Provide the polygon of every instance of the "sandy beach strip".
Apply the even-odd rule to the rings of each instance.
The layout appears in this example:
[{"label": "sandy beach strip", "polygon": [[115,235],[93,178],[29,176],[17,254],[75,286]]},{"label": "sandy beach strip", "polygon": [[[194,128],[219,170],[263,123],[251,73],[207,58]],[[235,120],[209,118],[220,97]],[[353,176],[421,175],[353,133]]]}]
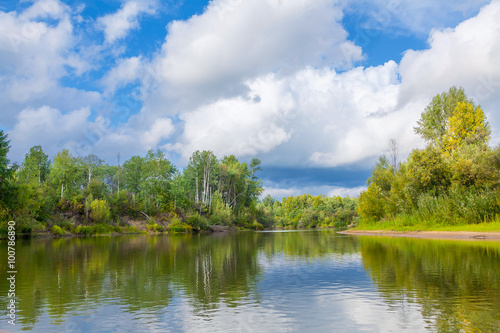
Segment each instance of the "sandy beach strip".
[{"label": "sandy beach strip", "polygon": [[456,239],[479,240],[496,240],[500,241],[500,232],[480,232],[458,231],[410,231],[406,232],[385,230],[347,230],[339,232],[339,233],[347,235],[365,236],[384,236],[401,237],[422,238],[445,239]]}]

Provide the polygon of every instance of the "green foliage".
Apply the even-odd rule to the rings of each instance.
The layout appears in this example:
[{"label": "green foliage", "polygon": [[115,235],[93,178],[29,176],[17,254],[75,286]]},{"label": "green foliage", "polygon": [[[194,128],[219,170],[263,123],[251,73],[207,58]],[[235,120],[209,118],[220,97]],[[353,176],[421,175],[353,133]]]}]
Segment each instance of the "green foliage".
[{"label": "green foliage", "polygon": [[197,213],[195,213],[195,214],[188,217],[186,221],[187,224],[191,226],[194,230],[199,231],[203,231],[208,230],[209,226],[209,223],[207,218]]},{"label": "green foliage", "polygon": [[88,236],[94,233],[94,231],[92,227],[91,226],[87,226],[79,225],[72,231],[76,234],[81,235]]},{"label": "green foliage", "polygon": [[172,233],[191,233],[193,229],[190,225],[187,224],[176,218],[171,221],[171,223],[167,226],[167,230]]},{"label": "green foliage", "polygon": [[210,220],[211,224],[218,225],[228,225],[232,224],[234,220],[233,213],[229,205],[224,203],[221,195],[217,192],[213,195],[212,200],[211,213]]},{"label": "green foliage", "polygon": [[464,92],[463,88],[452,87],[448,91],[434,97],[429,105],[425,109],[414,130],[418,134],[425,140],[430,143],[440,146],[446,133],[449,118],[453,116],[453,113],[458,103],[467,103],[474,105],[472,99],[468,99]]},{"label": "green foliage", "polygon": [[41,146],[33,146],[30,150],[26,155],[24,160],[18,173],[18,177],[21,182],[26,183],[37,183],[37,184],[45,182],[49,174],[50,170],[50,163],[48,155],[44,153]]},{"label": "green foliage", "polygon": [[53,234],[57,236],[61,236],[65,234],[65,232],[62,228],[57,225],[53,225],[51,229],[52,234]]},{"label": "green foliage", "polygon": [[90,216],[92,220],[96,223],[105,223],[109,222],[111,214],[110,211],[109,207],[106,201],[97,199],[96,199],[90,203]]},{"label": "green foliage", "polygon": [[163,232],[164,227],[156,223],[152,223],[154,224],[148,224],[146,228],[147,228],[148,231],[153,232]]},{"label": "green foliage", "polygon": [[253,221],[252,223],[248,225],[248,227],[249,229],[261,231],[265,229],[263,225],[256,221]]},{"label": "green foliage", "polygon": [[490,137],[490,128],[488,124],[485,120],[485,116],[480,107],[474,107],[472,103],[458,102],[452,115],[448,120],[448,125],[443,138],[443,145],[445,150],[451,151],[465,144],[487,144]]}]

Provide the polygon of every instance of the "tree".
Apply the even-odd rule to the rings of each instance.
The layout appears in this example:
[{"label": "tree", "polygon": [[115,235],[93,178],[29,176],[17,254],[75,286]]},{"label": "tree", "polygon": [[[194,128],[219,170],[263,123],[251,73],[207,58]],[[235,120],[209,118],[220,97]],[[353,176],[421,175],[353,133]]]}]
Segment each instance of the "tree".
[{"label": "tree", "polygon": [[468,99],[463,88],[457,88],[454,86],[447,91],[435,96],[421,115],[421,117],[414,129],[416,134],[419,134],[425,141],[441,146],[442,141],[447,130],[449,117],[452,117],[454,110],[459,102],[468,103],[474,106],[474,103],[472,99]]},{"label": "tree", "polygon": [[31,149],[26,155],[18,174],[19,181],[25,183],[34,182],[39,184],[46,181],[50,171],[50,163],[48,155],[44,153],[42,147],[40,145],[29,148]]},{"label": "tree", "polygon": [[192,200],[196,203],[202,202],[205,205],[210,205],[212,195],[217,190],[217,175],[219,163],[213,152],[209,151],[195,151],[190,158],[188,165],[184,171],[184,175],[188,181],[188,191]]},{"label": "tree", "polygon": [[448,120],[448,124],[443,141],[445,150],[450,151],[455,149],[464,144],[471,144],[486,145],[489,140],[491,131],[488,123],[486,122],[484,113],[479,106],[475,107],[472,103],[458,102],[452,115]]},{"label": "tree", "polygon": [[154,204],[155,209],[159,209],[161,205],[166,205],[170,200],[170,188],[173,177],[177,170],[167,158],[163,152],[158,149],[155,153],[153,150],[149,150],[144,160],[143,168],[143,178],[141,184],[141,188],[148,199],[148,201],[151,200]]},{"label": "tree", "polygon": [[398,163],[399,145],[396,139],[390,139],[389,142],[388,147],[389,145],[388,150],[390,158],[390,160],[394,173],[398,168]]},{"label": "tree", "polygon": [[124,187],[135,195],[139,194],[141,190],[141,185],[143,178],[143,170],[145,162],[143,158],[139,156],[133,156],[124,163],[121,171],[121,175],[122,183]]},{"label": "tree", "polygon": [[2,206],[6,205],[9,206],[15,201],[12,194],[12,190],[11,181],[14,169],[9,166],[10,161],[7,157],[10,148],[9,143],[11,141],[7,140],[8,136],[0,129],[0,216],[5,215],[6,211]]},{"label": "tree", "polygon": [[51,168],[50,176],[53,184],[55,184],[57,188],[60,188],[60,196],[62,200],[64,197],[65,190],[67,191],[74,188],[76,184],[76,180],[80,177],[80,174],[77,165],[77,160],[74,158],[72,156],[67,149],[65,149],[55,155]]},{"label": "tree", "polygon": [[7,140],[8,135],[4,134],[2,130],[0,130],[0,188],[6,185],[12,175],[12,170],[9,166],[10,161],[8,160],[7,155],[10,149],[9,140]]},{"label": "tree", "polygon": [[102,177],[104,172],[104,161],[95,155],[88,155],[80,160],[81,166],[83,170],[83,175],[85,178],[86,186],[91,183],[92,177]]}]

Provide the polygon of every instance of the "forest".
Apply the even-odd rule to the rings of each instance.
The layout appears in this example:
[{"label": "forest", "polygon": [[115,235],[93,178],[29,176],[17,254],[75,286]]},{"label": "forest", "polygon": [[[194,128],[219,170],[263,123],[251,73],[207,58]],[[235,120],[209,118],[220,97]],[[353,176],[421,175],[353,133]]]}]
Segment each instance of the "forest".
[{"label": "forest", "polygon": [[462,88],[451,87],[448,91],[435,96],[422,114],[414,130],[426,143],[425,149],[414,149],[406,160],[400,163],[392,156],[381,155],[367,182],[368,189],[359,196],[360,228],[379,228],[384,225],[395,228],[435,228],[441,226],[463,226],[485,222],[500,222],[500,144],[493,149],[489,144],[491,130],[483,111],[472,99],[468,98]]},{"label": "forest", "polygon": [[356,215],[357,199],[307,195],[285,198],[280,202],[269,196],[260,201],[259,197],[263,190],[260,179],[256,175],[261,169],[260,160],[253,158],[250,163],[242,163],[233,155],[218,159],[211,151],[197,151],[192,154],[187,165],[182,172],[170,162],[162,151],[149,150],[144,157],[133,156],[120,165],[109,165],[97,156],[91,155],[84,157],[74,156],[67,150],[59,151],[51,161],[41,146],[34,146],[26,154],[21,164],[11,164],[7,158],[10,145],[7,135],[0,131],[0,234],[7,234],[7,221],[16,220],[18,234],[52,234],[58,236],[70,234],[86,235],[131,232],[196,232],[214,230],[213,226],[221,226],[225,228],[262,230],[266,228],[346,227]]}]

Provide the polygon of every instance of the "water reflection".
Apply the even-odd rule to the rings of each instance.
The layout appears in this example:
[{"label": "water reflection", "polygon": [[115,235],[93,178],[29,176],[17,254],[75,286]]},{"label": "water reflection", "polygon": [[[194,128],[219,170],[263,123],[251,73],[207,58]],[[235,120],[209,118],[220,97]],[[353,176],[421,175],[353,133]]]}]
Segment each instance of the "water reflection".
[{"label": "water reflection", "polygon": [[409,301],[419,304],[422,309],[422,314],[431,327],[440,332],[500,332],[500,244],[495,242],[429,240],[399,238],[360,237],[363,264],[382,293],[386,302],[400,311],[402,320],[406,319],[404,304]]},{"label": "water reflection", "polygon": [[[243,232],[239,234],[101,237],[86,239],[37,239],[17,243],[17,294],[19,303],[18,326],[7,325],[5,309],[0,309],[0,330],[15,332],[30,330],[37,332],[212,332],[216,331],[239,332],[312,331],[325,332],[398,331],[426,331],[453,332],[473,330],[494,331],[499,324],[499,243],[473,243],[367,237],[359,238],[339,235],[331,231],[265,233]],[[6,263],[4,259],[0,263],[0,302],[6,302]],[[5,254],[6,244],[1,242],[0,251]]]}]

